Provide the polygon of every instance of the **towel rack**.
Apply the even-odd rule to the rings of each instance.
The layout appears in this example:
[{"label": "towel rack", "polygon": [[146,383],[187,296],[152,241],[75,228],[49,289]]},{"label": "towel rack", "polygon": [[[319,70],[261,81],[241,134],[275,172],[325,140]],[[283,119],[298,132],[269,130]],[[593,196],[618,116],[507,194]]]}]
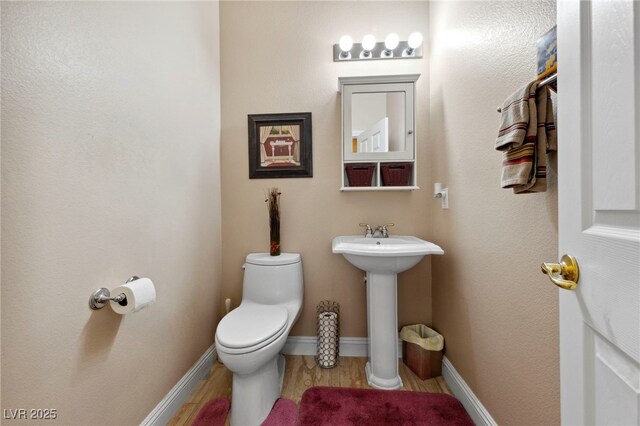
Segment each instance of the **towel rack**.
[{"label": "towel rack", "polygon": [[[547,85],[551,83],[556,82],[557,78],[557,73],[554,73],[539,82],[537,88],[539,88]],[[501,113],[502,111],[501,107],[498,107],[497,110],[498,113]]]}]

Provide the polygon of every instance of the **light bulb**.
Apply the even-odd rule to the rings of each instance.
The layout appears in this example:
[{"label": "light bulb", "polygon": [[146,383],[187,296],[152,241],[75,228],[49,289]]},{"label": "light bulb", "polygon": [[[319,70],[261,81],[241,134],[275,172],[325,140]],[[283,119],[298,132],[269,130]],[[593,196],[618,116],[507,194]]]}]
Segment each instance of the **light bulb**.
[{"label": "light bulb", "polygon": [[385,45],[386,49],[390,51],[395,49],[398,46],[399,42],[399,38],[398,34],[394,33],[390,33],[385,39]]},{"label": "light bulb", "polygon": [[342,52],[349,52],[353,46],[353,42],[352,38],[348,35],[344,35],[340,38],[339,42],[339,46]]},{"label": "light bulb", "polygon": [[362,48],[366,51],[370,51],[375,47],[376,41],[375,37],[373,35],[369,34],[367,36],[366,34],[362,40]]},{"label": "light bulb", "polygon": [[423,41],[423,37],[421,33],[417,32],[414,32],[409,36],[408,41],[408,45],[411,49],[415,49],[419,47],[422,43]]},{"label": "light bulb", "polygon": [[421,33],[417,32],[412,32],[409,36],[407,44],[409,46],[403,51],[402,56],[405,57],[415,57],[415,50],[421,45],[423,41],[423,37]]}]

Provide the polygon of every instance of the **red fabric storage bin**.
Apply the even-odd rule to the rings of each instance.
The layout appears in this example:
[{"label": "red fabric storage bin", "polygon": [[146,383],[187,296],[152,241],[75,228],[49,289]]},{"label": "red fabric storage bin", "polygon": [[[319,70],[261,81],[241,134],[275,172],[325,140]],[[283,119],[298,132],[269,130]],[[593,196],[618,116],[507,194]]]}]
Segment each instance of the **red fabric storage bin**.
[{"label": "red fabric storage bin", "polygon": [[381,165],[382,186],[410,186],[410,180],[412,167],[412,163],[404,162],[406,163],[385,163]]},{"label": "red fabric storage bin", "polygon": [[348,186],[353,187],[363,187],[372,186],[373,173],[374,173],[376,167],[375,163],[353,163],[351,164],[346,164],[345,167],[346,172],[348,181]]}]

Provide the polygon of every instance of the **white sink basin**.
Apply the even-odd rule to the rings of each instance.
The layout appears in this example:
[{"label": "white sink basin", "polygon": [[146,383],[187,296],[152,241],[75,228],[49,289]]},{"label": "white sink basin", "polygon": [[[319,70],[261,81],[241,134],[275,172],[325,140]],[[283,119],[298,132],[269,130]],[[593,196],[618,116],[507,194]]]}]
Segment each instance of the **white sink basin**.
[{"label": "white sink basin", "polygon": [[439,246],[412,236],[390,236],[386,238],[367,238],[360,236],[339,236],[332,240],[332,253],[341,254],[351,263],[366,272],[368,333],[368,346],[369,360],[365,367],[368,384],[373,387],[386,390],[398,389],[403,386],[398,369],[397,281],[397,274],[413,267],[426,255],[434,254],[441,255],[445,253]]},{"label": "white sink basin", "polygon": [[412,236],[390,236],[386,238],[367,238],[360,236],[339,236],[333,239],[332,246],[333,253],[342,254],[353,265],[365,271],[383,274],[395,274],[408,270],[417,264],[425,255],[434,254],[443,255],[443,251],[440,247],[434,244]]}]

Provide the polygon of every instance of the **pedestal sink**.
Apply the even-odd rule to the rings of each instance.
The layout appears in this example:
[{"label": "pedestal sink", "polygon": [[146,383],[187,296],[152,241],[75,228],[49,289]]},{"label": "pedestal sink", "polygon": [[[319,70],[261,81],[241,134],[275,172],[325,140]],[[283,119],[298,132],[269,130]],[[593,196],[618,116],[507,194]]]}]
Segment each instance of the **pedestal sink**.
[{"label": "pedestal sink", "polygon": [[368,333],[369,341],[369,360],[366,365],[366,374],[369,385],[375,388],[389,390],[401,388],[402,384],[398,369],[397,274],[413,267],[426,255],[445,254],[439,246],[412,236],[390,236],[386,238],[377,238],[357,236],[340,236],[333,239],[332,246],[333,253],[341,254],[351,263],[358,268],[366,271]]}]

